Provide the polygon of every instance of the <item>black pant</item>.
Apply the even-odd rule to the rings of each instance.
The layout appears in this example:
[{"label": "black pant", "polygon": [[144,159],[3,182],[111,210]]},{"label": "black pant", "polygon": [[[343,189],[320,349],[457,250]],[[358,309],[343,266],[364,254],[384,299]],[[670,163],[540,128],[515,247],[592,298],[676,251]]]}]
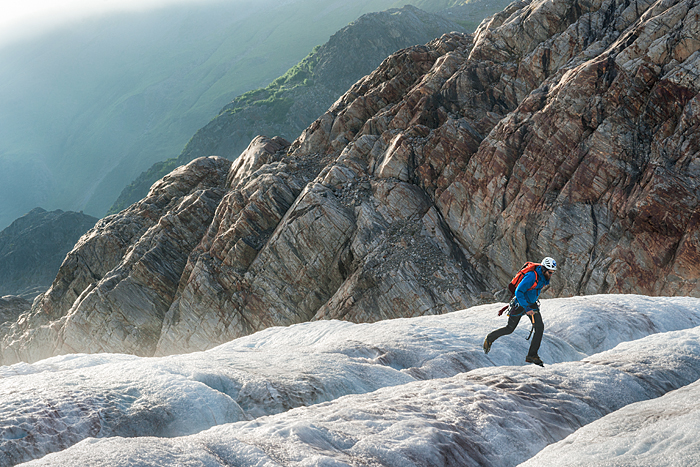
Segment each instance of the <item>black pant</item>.
[{"label": "black pant", "polygon": [[[534,324],[534,333],[529,350],[528,355],[532,357],[537,356],[543,335],[544,325],[539,311],[536,311],[533,316]],[[521,318],[528,315],[521,314],[517,316],[511,315],[509,317],[507,325],[490,333],[487,337],[488,341],[492,343],[497,339],[502,336],[510,334],[515,330]],[[530,317],[528,316],[528,321],[530,321]]]}]

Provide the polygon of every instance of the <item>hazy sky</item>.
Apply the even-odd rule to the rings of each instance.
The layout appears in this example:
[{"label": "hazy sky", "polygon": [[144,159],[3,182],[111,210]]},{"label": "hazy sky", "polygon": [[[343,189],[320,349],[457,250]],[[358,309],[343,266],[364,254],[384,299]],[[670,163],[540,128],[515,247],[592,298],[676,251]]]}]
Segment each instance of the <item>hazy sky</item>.
[{"label": "hazy sky", "polygon": [[146,10],[171,4],[194,3],[202,3],[213,0],[26,0],[16,1],[0,1],[0,44],[12,38],[31,36],[54,26],[67,22],[109,12]]}]

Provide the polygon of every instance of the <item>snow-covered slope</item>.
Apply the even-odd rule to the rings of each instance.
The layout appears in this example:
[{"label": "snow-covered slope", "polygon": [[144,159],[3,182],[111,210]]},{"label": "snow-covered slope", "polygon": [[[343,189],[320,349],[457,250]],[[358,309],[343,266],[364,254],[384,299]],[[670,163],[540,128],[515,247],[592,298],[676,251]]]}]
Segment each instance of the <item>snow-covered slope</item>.
[{"label": "snow-covered slope", "polygon": [[[307,323],[285,328],[272,328],[205,352],[162,358],[143,358],[121,355],[78,355],[58,357],[36,363],[0,367],[0,465],[11,465],[45,456],[32,465],[395,465],[516,465],[538,454],[557,460],[569,445],[578,450],[575,439],[550,446],[592,422],[603,423],[610,417],[635,417],[623,407],[655,398],[695,382],[700,376],[700,299],[658,298],[612,295],[542,301],[546,331],[540,354],[548,365],[545,369],[524,365],[529,325],[523,320],[518,331],[497,341],[488,357],[480,350],[485,334],[506,322],[495,315],[499,305],[483,306],[445,315],[360,324],[332,321]],[[692,386],[681,391],[692,395]]]}]

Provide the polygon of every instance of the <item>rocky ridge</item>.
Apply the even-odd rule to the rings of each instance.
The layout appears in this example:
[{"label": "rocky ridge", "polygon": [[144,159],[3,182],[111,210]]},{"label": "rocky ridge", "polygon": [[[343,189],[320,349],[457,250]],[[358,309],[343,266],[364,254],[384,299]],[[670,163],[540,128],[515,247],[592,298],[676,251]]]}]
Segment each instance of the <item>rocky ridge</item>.
[{"label": "rocky ridge", "polygon": [[60,353],[110,351],[155,355],[203,349],[266,327],[319,319],[363,321],[446,312],[491,299],[524,261],[553,255],[561,264],[548,296],[619,292],[700,296],[700,233],[699,229],[700,121],[700,6],[693,1],[599,1],[542,0],[516,3],[482,23],[474,35],[453,34],[394,54],[354,86],[291,144],[279,138],[257,137],[234,164],[219,158],[200,158],[156,184],[147,198],[121,213],[102,220],[70,253],[50,291],[34,304],[30,318],[15,324],[3,337],[3,363]]}]

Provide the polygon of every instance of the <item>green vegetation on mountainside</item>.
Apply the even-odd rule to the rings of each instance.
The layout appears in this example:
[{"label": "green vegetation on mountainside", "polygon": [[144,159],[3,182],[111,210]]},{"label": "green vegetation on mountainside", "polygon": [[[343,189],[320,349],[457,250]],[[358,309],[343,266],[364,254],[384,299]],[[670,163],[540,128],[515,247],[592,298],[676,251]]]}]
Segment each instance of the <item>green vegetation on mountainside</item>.
[{"label": "green vegetation on mountainside", "polygon": [[313,84],[313,70],[319,59],[317,52],[321,46],[316,46],[310,54],[280,77],[276,79],[266,87],[247,92],[235,99],[232,103],[233,107],[226,107],[225,112],[233,115],[251,106],[260,105],[268,107],[274,121],[281,123],[286,115],[294,104],[294,100],[288,97],[288,91],[299,86],[309,86]]},{"label": "green vegetation on mountainside", "polygon": [[[412,0],[410,4],[425,11],[433,13],[439,12],[453,7],[468,3],[468,0]],[[399,8],[405,5],[406,1],[398,1],[391,7]]]}]

